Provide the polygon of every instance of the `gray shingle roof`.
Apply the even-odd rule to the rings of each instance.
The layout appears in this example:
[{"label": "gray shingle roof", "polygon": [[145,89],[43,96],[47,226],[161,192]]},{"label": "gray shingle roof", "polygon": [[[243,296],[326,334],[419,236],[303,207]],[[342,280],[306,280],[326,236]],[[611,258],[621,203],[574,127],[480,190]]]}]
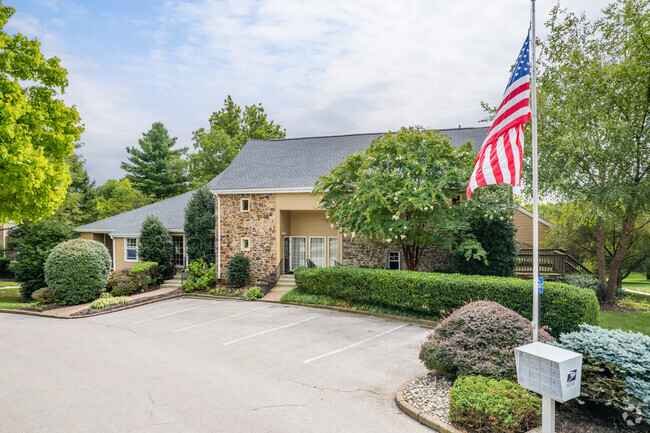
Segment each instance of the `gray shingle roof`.
[{"label": "gray shingle roof", "polygon": [[82,232],[108,232],[114,236],[139,235],[142,224],[146,217],[152,215],[160,219],[166,228],[170,231],[183,231],[185,209],[194,192],[194,190],[180,195],[129,211],[101,220],[78,227],[76,230]]},{"label": "gray shingle roof", "polygon": [[[335,136],[273,140],[249,140],[226,170],[207,184],[212,191],[263,189],[270,188],[312,188],[319,176],[330,172],[332,168],[342,162],[348,155],[362,151],[376,138],[382,135],[381,133]],[[478,151],[488,131],[487,127],[438,130],[450,136],[452,145],[459,146],[471,141],[474,149]]]}]

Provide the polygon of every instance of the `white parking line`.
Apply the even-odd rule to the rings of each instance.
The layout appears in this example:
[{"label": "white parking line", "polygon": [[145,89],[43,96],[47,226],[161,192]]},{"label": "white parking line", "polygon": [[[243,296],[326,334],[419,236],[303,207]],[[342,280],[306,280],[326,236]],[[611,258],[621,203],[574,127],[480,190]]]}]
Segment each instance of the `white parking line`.
[{"label": "white parking line", "polygon": [[377,335],[367,338],[363,340],[340,349],[335,350],[327,353],[304,361],[305,364],[328,356],[333,355],[352,348],[374,339],[395,331],[404,327],[409,326],[407,323],[402,325],[398,326],[387,331],[385,331]]},{"label": "white parking line", "polygon": [[133,324],[137,324],[152,320],[184,312],[196,309],[201,308],[223,302],[224,301],[217,301],[211,304],[206,304],[173,312],[141,320],[134,322],[130,323]]},{"label": "white parking line", "polygon": [[306,319],[286,325],[267,330],[250,335],[222,344],[224,345],[228,345],[244,340],[261,335],[272,332],[278,330],[294,326],[314,319],[321,316],[317,315]]},{"label": "white parking line", "polygon": [[239,316],[253,312],[254,312],[266,309],[272,307],[272,305],[253,310],[250,310],[223,317],[205,322],[189,326],[175,330],[174,332],[178,332],[193,328],[207,324]]}]

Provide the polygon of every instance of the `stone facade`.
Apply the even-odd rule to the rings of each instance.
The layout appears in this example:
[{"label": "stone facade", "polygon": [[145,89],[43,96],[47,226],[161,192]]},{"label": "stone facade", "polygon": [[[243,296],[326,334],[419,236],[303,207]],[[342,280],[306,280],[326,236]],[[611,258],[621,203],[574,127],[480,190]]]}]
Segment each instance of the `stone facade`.
[{"label": "stone facade", "polygon": [[[401,246],[392,244],[373,241],[367,242],[358,237],[352,238],[349,234],[343,236],[342,255],[342,265],[357,266],[363,266],[383,268],[388,268],[388,256],[390,251],[399,251],[401,260],[400,269],[406,269],[403,252]],[[449,251],[436,247],[430,247],[424,252],[418,265],[418,271],[431,272],[449,272],[453,270],[452,266],[451,255]]]},{"label": "stone facade", "polygon": [[[278,260],[276,256],[276,220],[279,216],[276,211],[276,196],[272,194],[235,194],[231,195],[221,195],[221,279],[227,278],[227,263],[234,256],[240,253],[249,258],[251,263],[251,277],[253,281],[262,278],[275,271],[275,267]],[[248,200],[249,206],[249,211],[242,211],[242,199]],[[242,250],[242,239],[248,239],[249,250]]]}]

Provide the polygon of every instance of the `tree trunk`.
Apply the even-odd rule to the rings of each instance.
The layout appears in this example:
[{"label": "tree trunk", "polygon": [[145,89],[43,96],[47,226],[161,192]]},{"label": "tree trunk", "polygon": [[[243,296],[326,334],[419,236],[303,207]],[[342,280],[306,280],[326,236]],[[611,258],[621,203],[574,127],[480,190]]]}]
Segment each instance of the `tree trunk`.
[{"label": "tree trunk", "polygon": [[624,224],[619,239],[619,247],[616,251],[612,259],[607,286],[604,296],[605,302],[609,303],[614,302],[616,293],[620,265],[626,253],[634,228],[635,219],[629,217]]},{"label": "tree trunk", "polygon": [[603,292],[605,291],[607,286],[606,273],[605,245],[605,236],[604,229],[599,218],[596,223],[596,247],[597,269],[597,277],[601,284]]}]

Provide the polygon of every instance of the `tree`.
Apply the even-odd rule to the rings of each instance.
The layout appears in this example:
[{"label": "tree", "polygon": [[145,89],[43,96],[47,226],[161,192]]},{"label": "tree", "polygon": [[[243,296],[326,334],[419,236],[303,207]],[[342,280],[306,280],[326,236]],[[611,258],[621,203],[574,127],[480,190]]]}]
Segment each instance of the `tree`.
[{"label": "tree", "polygon": [[141,228],[139,253],[141,261],[145,261],[156,262],[158,266],[158,275],[164,280],[169,279],[174,275],[173,254],[174,252],[171,237],[161,221],[157,218],[153,216],[148,216],[144,221]]},{"label": "tree", "polygon": [[75,141],[79,140],[83,128],[77,111],[73,106],[68,108],[59,97],[68,85],[67,72],[56,57],[46,58],[40,53],[40,43],[35,39],[29,39],[21,34],[9,35],[3,29],[16,10],[0,4],[0,142],[0,203],[0,224],[9,221],[37,220],[51,215],[65,198],[65,191],[71,180],[65,158],[72,155]]},{"label": "tree", "polygon": [[[319,177],[313,194],[323,194],[318,205],[327,210],[327,216],[336,227],[365,239],[398,244],[402,247],[406,264],[408,270],[415,270],[424,251],[432,245],[450,248],[458,234],[469,232],[467,214],[473,203],[455,204],[471,173],[475,156],[469,143],[461,147],[452,146],[448,136],[425,130],[420,127],[401,128],[397,133],[388,133],[373,141],[363,154],[352,154],[329,174]],[[456,248],[470,258],[485,259],[485,252],[475,238],[469,235]]]},{"label": "tree", "polygon": [[126,178],[132,183],[133,187],[146,195],[151,196],[158,200],[169,198],[184,192],[188,190],[186,171],[186,161],[180,158],[187,152],[187,148],[172,150],[177,138],[171,138],[163,123],[155,121],[149,131],[143,134],[143,138],[139,140],[139,149],[135,147],[127,147],[127,151],[130,155],[127,162],[122,162],[121,167],[127,173]]},{"label": "tree", "polygon": [[185,210],[185,218],[184,231],[186,238],[186,245],[188,261],[193,261],[198,259],[202,259],[207,263],[215,263],[215,253],[214,249],[215,241],[215,204],[213,194],[205,187],[199,189],[194,193]]},{"label": "tree", "polygon": [[193,145],[197,152],[189,156],[190,172],[197,186],[205,184],[219,174],[230,164],[241,148],[250,139],[281,139],[286,137],[286,131],[272,121],[267,121],[267,116],[261,103],[245,107],[243,111],[233,100],[229,94],[224,101],[224,108],[212,114],[209,120],[210,126],[209,131],[201,128],[193,133]]},{"label": "tree", "polygon": [[[650,11],[648,0],[618,0],[603,10],[604,16],[594,23],[556,6],[547,25],[550,33],[542,43],[538,101],[539,127],[540,191],[563,200],[584,203],[595,228],[597,269],[598,277],[605,288],[605,301],[614,301],[618,275],[634,232],[650,224],[650,147],[649,143],[650,85]],[[608,267],[606,257],[606,230],[608,226],[620,227],[616,241],[618,247]]]},{"label": "tree", "polygon": [[98,197],[98,204],[99,218],[103,219],[153,203],[151,199],[139,190],[135,189],[131,186],[131,182],[128,179],[124,178],[119,181],[113,180],[108,180],[105,185],[96,188],[95,191]]},{"label": "tree", "polygon": [[97,220],[99,216],[98,204],[94,191],[94,181],[91,182],[84,166],[85,161],[81,156],[74,154],[66,158],[71,178],[71,183],[68,187],[65,199],[57,209],[54,215],[55,218],[68,222],[74,226],[86,224]]},{"label": "tree", "polygon": [[55,218],[49,218],[33,223],[23,223],[14,228],[11,233],[11,241],[9,245],[16,253],[17,263],[14,264],[13,270],[17,281],[21,282],[20,293],[24,301],[31,301],[31,295],[34,291],[46,286],[44,268],[46,260],[52,248],[62,242],[78,237],[78,233],[68,224]]}]

